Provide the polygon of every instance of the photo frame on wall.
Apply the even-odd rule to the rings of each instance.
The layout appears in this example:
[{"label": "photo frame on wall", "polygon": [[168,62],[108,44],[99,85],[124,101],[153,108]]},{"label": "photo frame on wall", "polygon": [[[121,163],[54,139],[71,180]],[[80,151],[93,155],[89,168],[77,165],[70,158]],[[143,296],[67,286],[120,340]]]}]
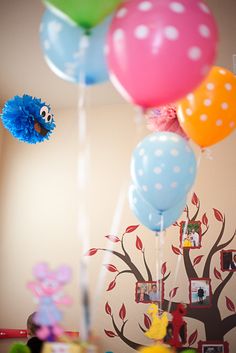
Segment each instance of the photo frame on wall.
[{"label": "photo frame on wall", "polygon": [[218,341],[199,341],[198,344],[198,352],[201,353],[229,353],[229,346],[228,342]]},{"label": "photo frame on wall", "polygon": [[183,248],[197,249],[201,248],[202,235],[201,222],[199,221],[189,221],[186,227],[186,221],[182,221],[181,223],[180,221],[180,247]]},{"label": "photo frame on wall", "polygon": [[230,250],[223,250],[220,252],[220,256],[221,270],[224,271],[232,272],[236,272],[236,249]]},{"label": "photo frame on wall", "polygon": [[189,295],[190,305],[188,305],[192,307],[203,308],[207,308],[211,306],[212,298],[211,282],[210,278],[190,278],[189,281]]},{"label": "photo frame on wall", "polygon": [[143,282],[138,282],[136,283],[135,292],[135,301],[138,303],[157,303],[157,304],[164,301],[164,283],[163,281],[161,286],[159,280],[157,285],[157,281],[145,281]]}]

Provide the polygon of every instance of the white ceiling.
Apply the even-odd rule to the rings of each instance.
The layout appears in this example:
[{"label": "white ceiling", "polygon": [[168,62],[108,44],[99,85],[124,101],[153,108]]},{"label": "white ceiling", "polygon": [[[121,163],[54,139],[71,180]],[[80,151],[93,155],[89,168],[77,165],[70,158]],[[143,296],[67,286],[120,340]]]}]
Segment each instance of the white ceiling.
[{"label": "white ceiling", "polygon": [[[78,87],[59,78],[51,71],[44,60],[39,41],[39,26],[44,9],[43,3],[39,0],[0,0],[0,103],[2,104],[8,99],[17,94],[27,93],[34,96],[40,97],[52,105],[58,108],[62,108],[73,107],[77,105],[78,93]],[[220,46],[217,64],[232,69],[232,56],[236,51],[236,0],[208,0],[207,2],[217,19],[220,31]],[[123,100],[109,82],[88,89],[89,104],[109,104],[123,102]]]}]

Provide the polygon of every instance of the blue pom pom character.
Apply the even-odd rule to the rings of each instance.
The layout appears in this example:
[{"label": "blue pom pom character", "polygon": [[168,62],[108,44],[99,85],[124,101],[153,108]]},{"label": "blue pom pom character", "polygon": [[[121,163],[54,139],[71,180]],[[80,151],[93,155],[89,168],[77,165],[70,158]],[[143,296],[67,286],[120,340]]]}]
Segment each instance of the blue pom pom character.
[{"label": "blue pom pom character", "polygon": [[6,102],[3,109],[1,117],[4,127],[9,130],[12,135],[19,140],[25,142],[32,144],[43,141],[46,139],[48,140],[50,135],[55,127],[53,115],[50,111],[50,106],[41,101],[41,99],[27,95],[23,95],[22,97],[16,96]]}]

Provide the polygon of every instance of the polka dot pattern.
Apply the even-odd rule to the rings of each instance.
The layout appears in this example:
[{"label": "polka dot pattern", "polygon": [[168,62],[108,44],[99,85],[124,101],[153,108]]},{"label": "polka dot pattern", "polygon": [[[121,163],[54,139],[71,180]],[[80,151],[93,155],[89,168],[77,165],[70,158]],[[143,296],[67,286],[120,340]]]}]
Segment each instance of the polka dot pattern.
[{"label": "polka dot pattern", "polygon": [[[149,106],[159,106],[164,105],[170,101],[176,101],[180,96],[184,96],[195,89],[207,73],[214,60],[216,49],[217,28],[213,17],[208,8],[203,1],[175,0],[158,1],[154,0],[135,0],[125,2],[123,6],[118,10],[111,26],[108,42],[111,50],[108,56],[108,62],[116,79],[120,83],[117,87],[121,94],[125,95],[120,87],[125,87],[131,101],[138,105]],[[147,74],[143,77],[141,73],[127,67],[123,62],[138,63],[134,67],[145,67]],[[167,70],[170,63],[171,57],[175,57],[176,71],[169,77]],[[143,80],[143,90],[138,88],[141,80]],[[124,30],[122,34],[115,34],[117,30]],[[120,40],[125,38],[121,45],[115,41]],[[180,55],[174,55],[181,49]],[[122,56],[122,60],[115,59]],[[155,77],[159,78],[157,83]]]},{"label": "polka dot pattern", "polygon": [[[236,77],[227,69],[215,66],[211,70],[206,80],[192,93],[191,97],[187,96],[179,105],[179,114],[178,114],[181,125],[188,136],[202,147],[208,147],[222,140],[229,135],[236,126],[236,107],[235,103],[236,89]],[[188,114],[189,113],[188,109],[192,109],[192,114],[190,118]]]},{"label": "polka dot pattern", "polygon": [[[134,184],[144,193],[142,195],[148,203],[159,209],[168,209],[171,203],[171,200],[181,199],[186,193],[185,187],[187,183],[191,186],[195,176],[196,166],[195,155],[185,139],[171,132],[159,132],[147,137],[142,141],[140,146],[135,149],[132,159],[131,168],[131,173]],[[139,151],[145,151],[145,153],[148,157],[147,161],[144,163]],[[193,172],[192,174],[188,173],[190,168],[192,168]],[[140,170],[143,170],[143,175],[140,175]],[[152,139],[151,136],[156,136],[156,139]]]},{"label": "polka dot pattern", "polygon": [[116,30],[113,34],[113,40],[115,41],[119,41],[123,39],[124,37],[124,32],[123,30],[119,28],[119,29]]}]

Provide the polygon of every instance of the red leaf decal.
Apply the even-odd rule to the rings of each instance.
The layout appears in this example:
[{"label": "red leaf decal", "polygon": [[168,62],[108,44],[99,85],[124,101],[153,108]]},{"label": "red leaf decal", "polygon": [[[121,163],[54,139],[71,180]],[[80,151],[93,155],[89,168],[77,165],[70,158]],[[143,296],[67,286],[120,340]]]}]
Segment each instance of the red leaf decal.
[{"label": "red leaf decal", "polygon": [[125,231],[125,233],[130,233],[136,230],[139,226],[140,225],[134,225],[127,227]]},{"label": "red leaf decal", "polygon": [[172,251],[177,255],[182,255],[182,254],[179,248],[175,247],[172,245]]},{"label": "red leaf decal", "polygon": [[178,288],[179,287],[176,287],[172,289],[169,293],[169,297],[172,298],[176,295]]},{"label": "red leaf decal", "polygon": [[144,324],[147,329],[149,329],[151,325],[151,321],[149,317],[145,314],[144,315]]},{"label": "red leaf decal", "polygon": [[200,255],[196,257],[195,257],[193,261],[193,264],[194,266],[198,264],[198,262],[199,264],[204,255]]},{"label": "red leaf decal", "polygon": [[219,222],[223,222],[223,216],[220,211],[214,208],[213,209],[215,217]]},{"label": "red leaf decal", "polygon": [[161,273],[164,277],[165,274],[167,269],[166,263],[165,261],[162,265],[161,269]]},{"label": "red leaf decal", "polygon": [[143,245],[141,240],[137,235],[136,240],[136,247],[138,250],[142,250],[143,249]]},{"label": "red leaf decal", "polygon": [[110,281],[109,287],[108,285],[107,291],[109,291],[113,289],[116,285],[116,281],[114,279],[111,283]]},{"label": "red leaf decal", "polygon": [[214,269],[214,274],[216,278],[221,280],[222,282],[222,277],[220,272],[216,269],[216,266]]},{"label": "red leaf decal", "polygon": [[113,272],[120,272],[118,270],[114,265],[110,264],[104,264],[104,265],[108,271]]},{"label": "red leaf decal", "polygon": [[96,254],[96,253],[98,249],[94,248],[92,248],[83,256],[91,256],[95,254]]},{"label": "red leaf decal", "polygon": [[226,301],[226,305],[229,311],[235,312],[235,306],[233,302],[230,300],[232,299],[230,299],[226,296],[225,295]]},{"label": "red leaf decal", "polygon": [[112,338],[116,336],[117,336],[114,332],[110,331],[104,329],[105,334],[109,337]]},{"label": "red leaf decal", "polygon": [[202,223],[206,226],[208,226],[208,219],[206,215],[206,213],[204,213],[204,215],[202,217]]},{"label": "red leaf decal", "polygon": [[196,194],[194,193],[193,192],[192,200],[191,200],[193,205],[198,206],[199,200]]},{"label": "red leaf decal", "polygon": [[115,243],[120,241],[120,239],[116,236],[110,235],[105,236],[106,238]]},{"label": "red leaf decal", "polygon": [[123,320],[124,321],[126,314],[126,309],[124,304],[122,304],[122,306],[119,312],[119,315],[122,321]]},{"label": "red leaf decal", "polygon": [[108,305],[108,301],[105,306],[105,310],[108,315],[111,315],[111,308],[109,304]]},{"label": "red leaf decal", "polygon": [[196,330],[189,336],[188,341],[188,345],[190,346],[194,344],[195,343],[198,336],[198,331]]},{"label": "red leaf decal", "polygon": [[171,225],[175,226],[179,226],[179,224],[180,223],[176,222]]}]

